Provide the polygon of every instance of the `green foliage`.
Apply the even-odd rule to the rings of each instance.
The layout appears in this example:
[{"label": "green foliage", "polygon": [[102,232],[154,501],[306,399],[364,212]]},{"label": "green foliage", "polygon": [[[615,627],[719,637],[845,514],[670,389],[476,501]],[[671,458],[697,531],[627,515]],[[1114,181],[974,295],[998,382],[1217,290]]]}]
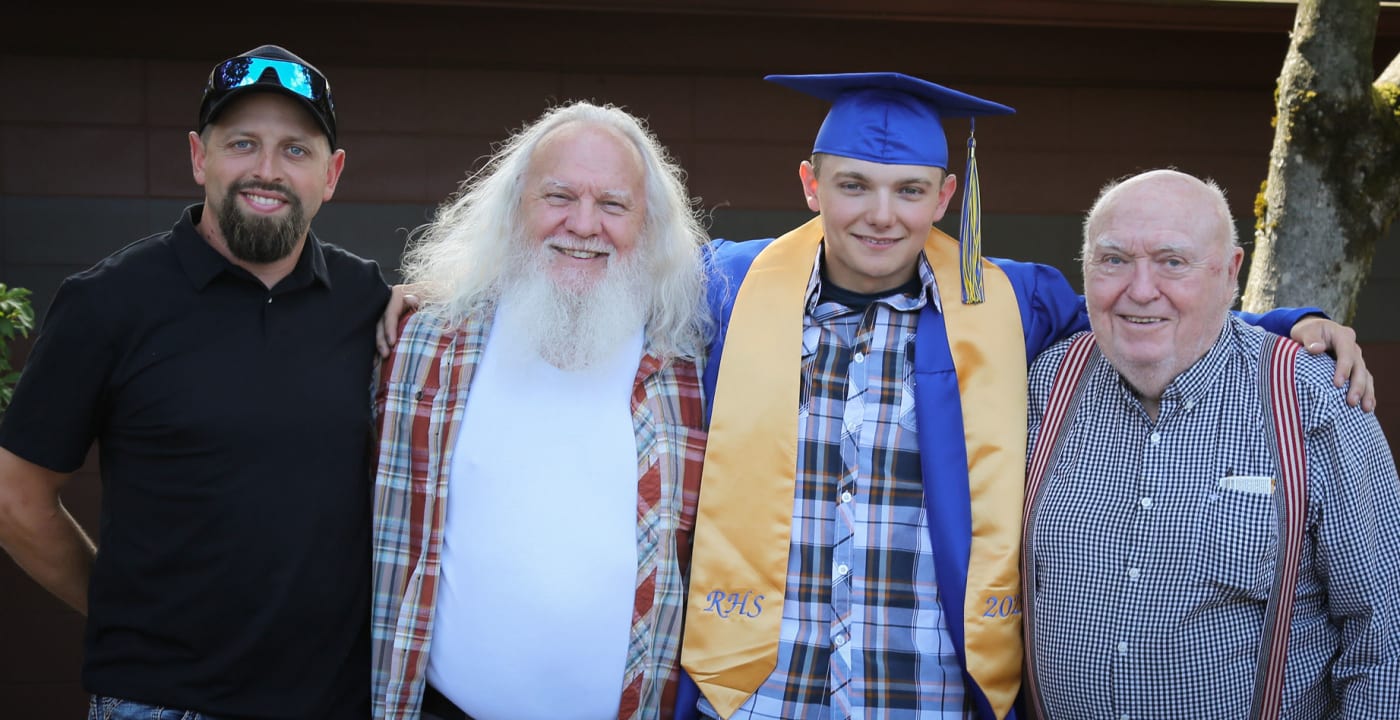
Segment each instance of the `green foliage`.
[{"label": "green foliage", "polygon": [[14,386],[19,376],[19,370],[12,367],[10,360],[10,350],[15,339],[27,337],[34,327],[34,316],[32,306],[29,299],[30,291],[25,288],[10,288],[0,282],[0,415],[9,406]]}]

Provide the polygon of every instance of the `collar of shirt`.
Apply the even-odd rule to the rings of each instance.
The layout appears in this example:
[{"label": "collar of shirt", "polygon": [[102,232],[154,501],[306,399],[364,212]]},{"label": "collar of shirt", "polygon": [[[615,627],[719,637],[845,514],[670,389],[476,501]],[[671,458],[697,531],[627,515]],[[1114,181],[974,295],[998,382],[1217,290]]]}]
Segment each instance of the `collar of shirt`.
[{"label": "collar of shirt", "polygon": [[[172,234],[171,243],[184,272],[196,290],[202,290],[221,274],[226,272],[234,276],[258,282],[252,274],[232,263],[211,246],[198,231],[198,223],[204,207],[201,203],[187,207]],[[314,233],[308,229],[306,241],[296,264],[290,274],[278,282],[274,290],[285,291],[301,289],[317,281],[329,290],[332,285],[321,245]]]},{"label": "collar of shirt", "polygon": [[[1234,351],[1235,343],[1231,342],[1236,321],[1228,315],[1216,340],[1207,353],[1170,382],[1164,390],[1159,402],[1159,420],[1178,407],[1188,410],[1200,404],[1205,398],[1213,382],[1223,372],[1229,357]],[[1136,406],[1142,405],[1139,396],[1123,375],[1115,370],[1122,392]]]},{"label": "collar of shirt", "polygon": [[[878,301],[886,304],[896,311],[913,311],[921,309],[925,303],[932,303],[935,311],[942,313],[937,284],[931,266],[922,250],[917,258],[917,269],[921,289],[919,297],[911,297],[898,292]],[[805,314],[810,317],[816,315],[821,295],[821,270],[824,253],[824,241],[819,247],[815,258],[806,293]]]}]

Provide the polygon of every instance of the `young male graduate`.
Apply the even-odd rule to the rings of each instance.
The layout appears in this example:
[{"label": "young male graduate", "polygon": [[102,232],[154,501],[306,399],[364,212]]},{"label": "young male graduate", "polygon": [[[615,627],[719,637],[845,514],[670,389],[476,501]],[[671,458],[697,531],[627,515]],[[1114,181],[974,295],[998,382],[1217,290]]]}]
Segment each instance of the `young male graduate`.
[{"label": "young male graduate", "polygon": [[[1087,327],[1083,303],[1060,272],[1048,266],[980,258],[979,195],[971,144],[960,242],[936,229],[958,184],[949,172],[942,118],[1012,113],[1011,108],[895,72],[767,78],[834,103],[799,174],[809,207],[820,216],[776,240],[716,244],[714,258],[722,280],[710,285],[719,331],[704,378],[712,415],[697,526],[681,663],[705,694],[698,707],[704,716],[756,718],[1003,718],[1014,714],[1022,660],[1018,562],[1025,465],[1027,364],[1050,343]],[[1269,328],[1286,330],[1308,310],[1274,311]]]}]

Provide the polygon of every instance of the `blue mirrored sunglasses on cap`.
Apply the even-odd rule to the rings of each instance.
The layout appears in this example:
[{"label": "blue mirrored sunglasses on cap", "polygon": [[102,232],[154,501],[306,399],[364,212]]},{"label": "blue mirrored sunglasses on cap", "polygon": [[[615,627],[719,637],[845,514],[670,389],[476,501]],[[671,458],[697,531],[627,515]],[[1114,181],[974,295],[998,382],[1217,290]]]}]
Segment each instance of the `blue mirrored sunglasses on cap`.
[{"label": "blue mirrored sunglasses on cap", "polygon": [[265,81],[265,75],[269,69],[274,73],[278,85],[313,102],[329,102],[328,82],[319,73],[304,65],[290,61],[253,57],[237,57],[223,63],[213,70],[209,82],[211,91],[226,92],[245,86]]},{"label": "blue mirrored sunglasses on cap", "polygon": [[310,66],[294,61],[259,57],[239,56],[225,61],[214,68],[206,86],[201,109],[200,126],[201,130],[220,109],[225,98],[243,88],[258,85],[275,87],[297,96],[306,102],[334,145],[335,137],[335,115],[328,82],[320,72]]}]

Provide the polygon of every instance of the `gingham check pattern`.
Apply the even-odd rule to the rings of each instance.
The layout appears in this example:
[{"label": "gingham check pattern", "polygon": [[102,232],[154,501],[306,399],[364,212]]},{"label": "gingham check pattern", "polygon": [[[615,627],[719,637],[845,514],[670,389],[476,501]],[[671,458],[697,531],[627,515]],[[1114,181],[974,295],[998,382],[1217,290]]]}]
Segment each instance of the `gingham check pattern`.
[{"label": "gingham check pattern", "polygon": [[[430,315],[419,313],[410,318],[380,380],[378,397],[381,431],[374,503],[374,591],[372,617],[374,717],[389,720],[419,719],[434,612],[451,452],[473,373],[482,356],[491,318],[475,318],[464,327],[445,332]],[[631,402],[638,449],[638,574],[632,628],[620,703],[619,720],[639,720],[670,717],[679,675],[678,657],[685,594],[683,580],[687,564],[705,440],[698,367],[691,361],[664,363],[649,353],[640,363]],[[483,582],[508,582],[510,578],[486,578]],[[541,692],[548,692],[548,678],[541,678]]]},{"label": "gingham check pattern", "polygon": [[[1168,386],[1153,424],[1132,392],[1106,361],[1091,368],[1087,387],[1029,518],[1026,559],[1033,623],[1030,652],[1035,653],[1036,682],[1050,718],[1246,718],[1253,695],[1264,614],[1274,576],[1278,537],[1274,497],[1220,486],[1222,477],[1279,477],[1267,443],[1258,377],[1262,332],[1230,318],[1210,352]],[[1346,406],[1343,391],[1332,387],[1331,361],[1301,353],[1296,364],[1308,473],[1307,531],[1295,596],[1282,705],[1285,718],[1396,718],[1400,678],[1400,481],[1375,417]],[[1030,370],[1032,439],[1067,341],[1041,354]]]},{"label": "gingham check pattern", "polygon": [[[938,603],[933,560],[925,515],[912,390],[912,346],[919,310],[938,295],[931,270],[921,256],[919,267],[922,290],[919,298],[896,294],[871,304],[862,314],[835,302],[820,302],[820,275],[814,268],[805,318],[798,461],[786,596],[775,672],[731,718],[801,719],[936,719],[969,717],[960,667]],[[714,711],[702,700],[701,711],[712,716]]]}]

